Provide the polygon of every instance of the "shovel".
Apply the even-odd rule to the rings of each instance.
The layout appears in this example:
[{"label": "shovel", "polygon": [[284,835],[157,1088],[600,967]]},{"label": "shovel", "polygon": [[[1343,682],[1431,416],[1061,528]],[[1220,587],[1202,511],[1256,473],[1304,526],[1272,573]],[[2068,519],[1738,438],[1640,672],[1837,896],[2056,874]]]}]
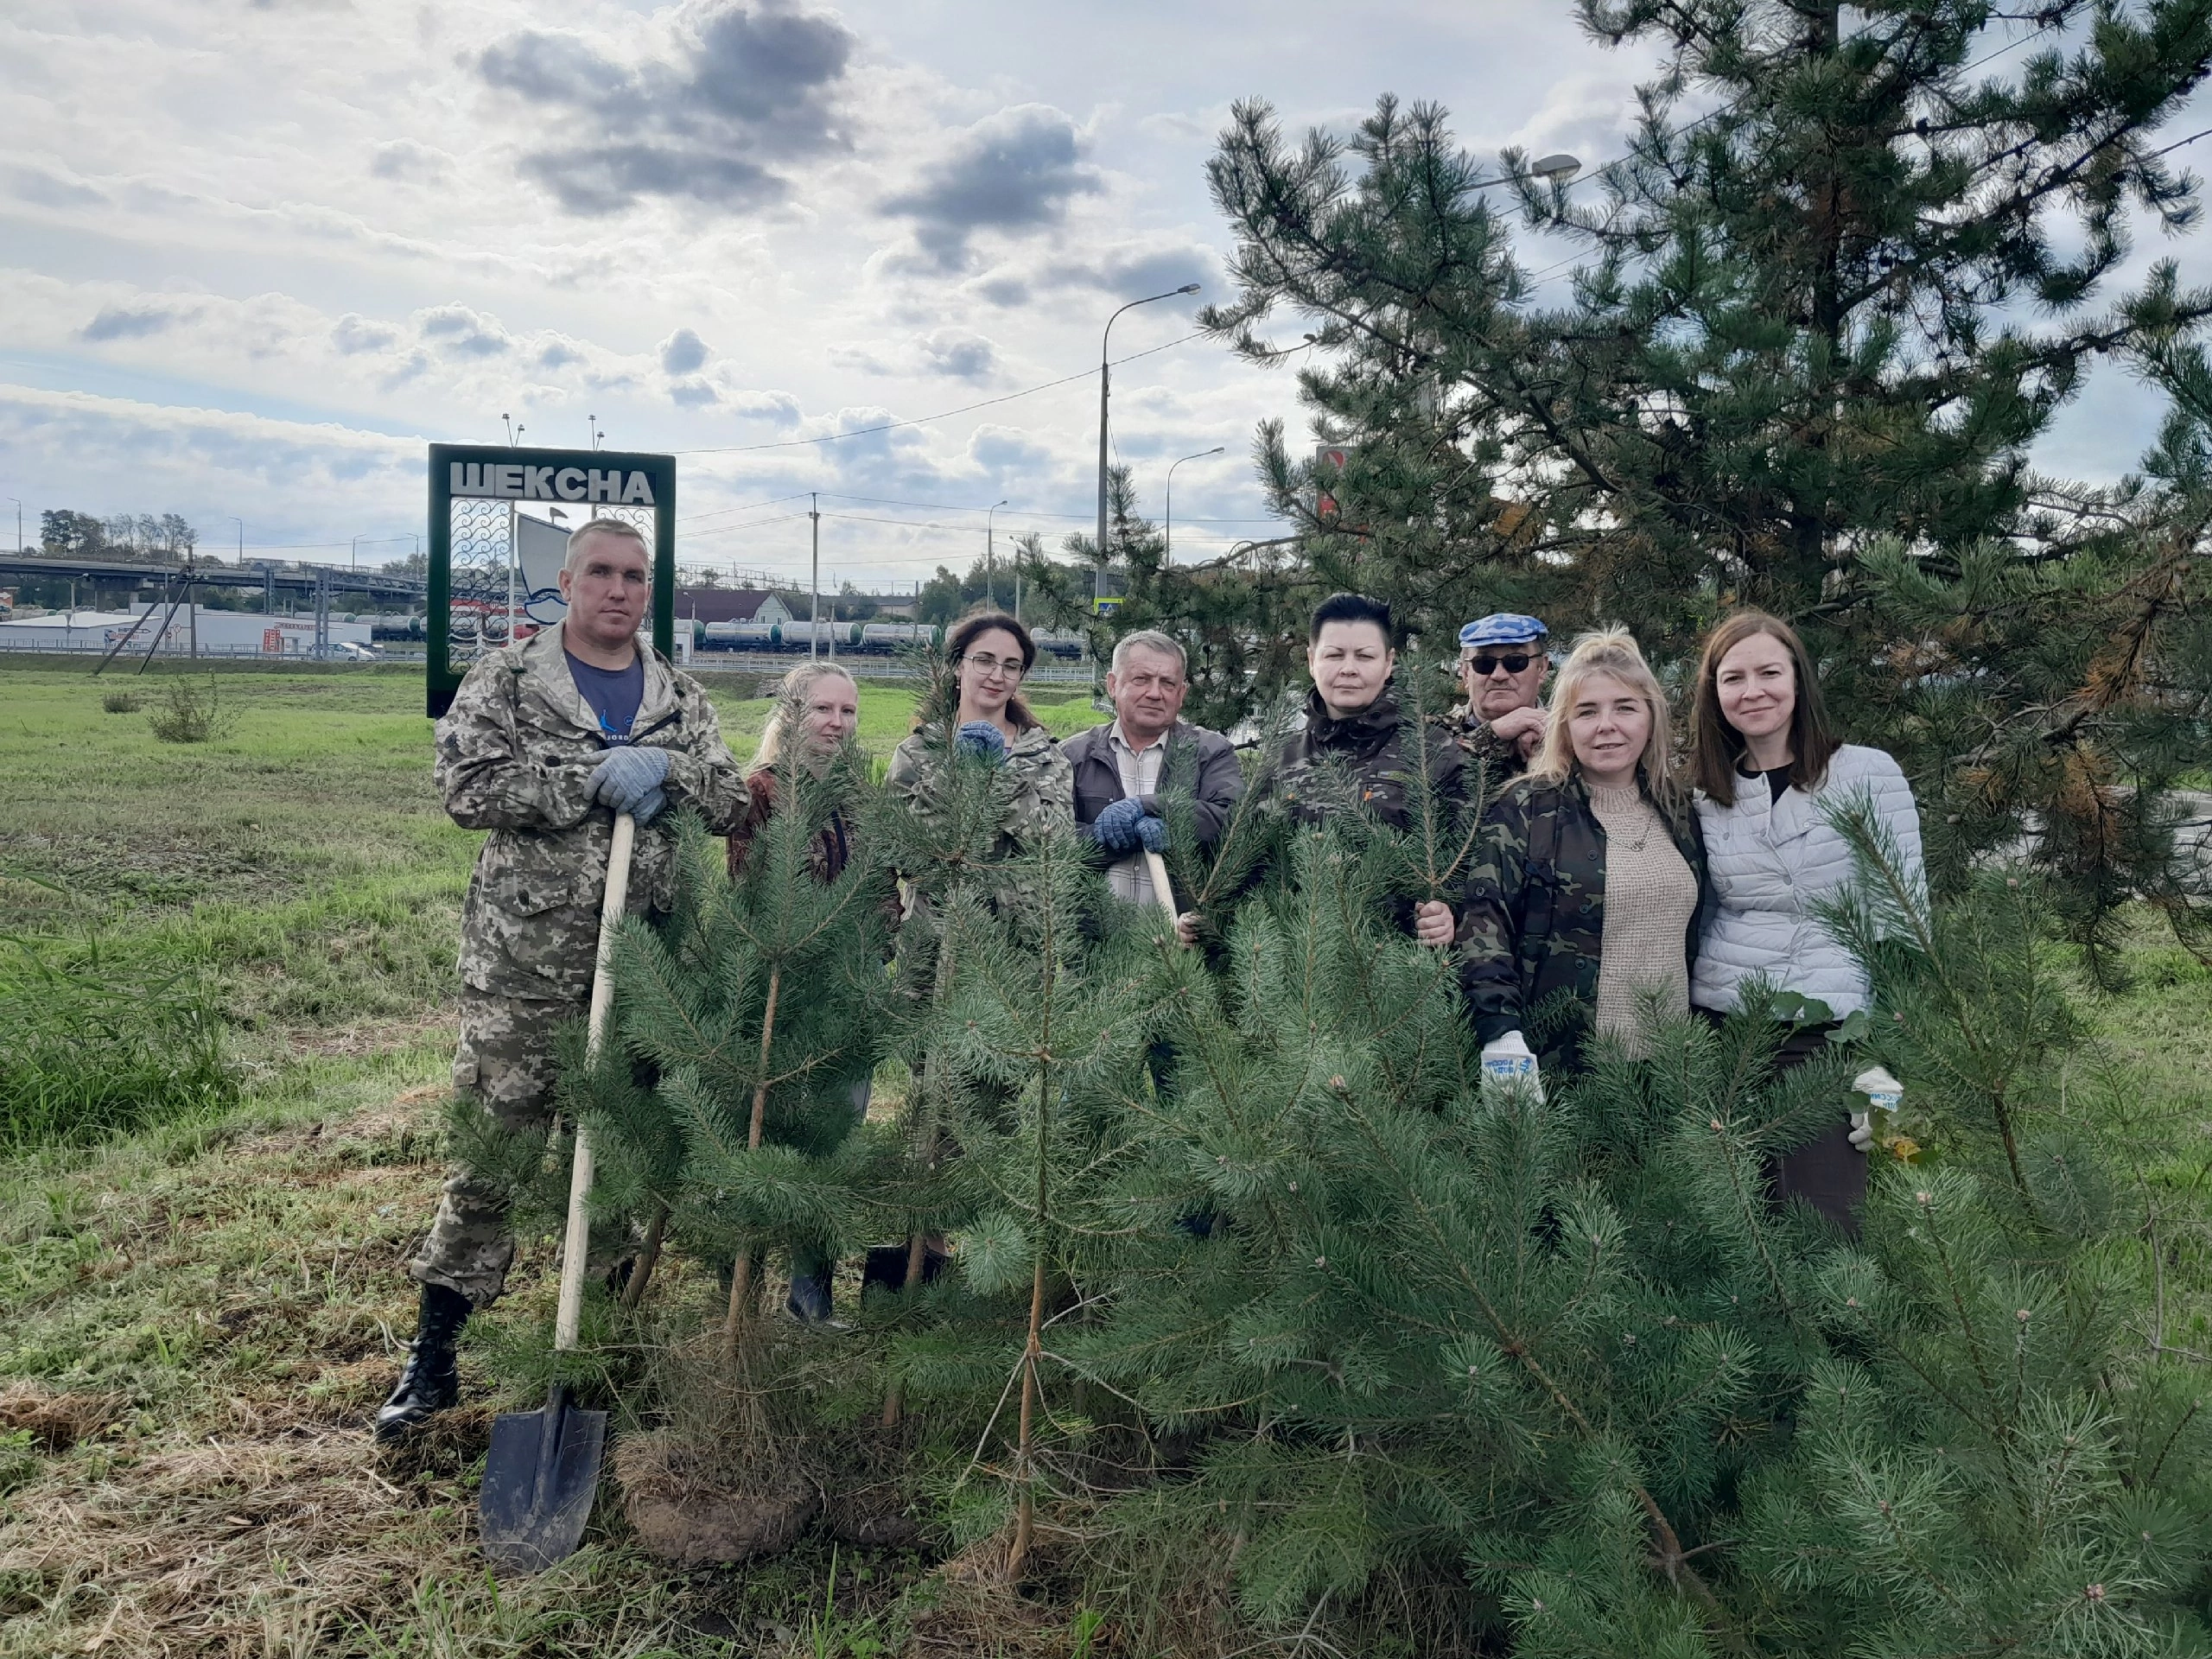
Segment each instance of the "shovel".
[{"label": "shovel", "polygon": [[1143,855],[1154,894],[1165,913],[1169,925],[1171,938],[1175,937],[1173,931],[1179,917],[1166,865],[1160,855],[1147,849]]},{"label": "shovel", "polygon": [[[574,1554],[581,1541],[597,1486],[605,1439],[607,1413],[572,1408],[567,1384],[556,1381],[541,1411],[503,1414],[495,1420],[480,1488],[480,1530],[486,1558],[501,1573],[539,1571]],[[556,1354],[570,1351],[576,1343],[589,1237],[588,1200],[593,1179],[593,1155],[587,1130],[576,1124],[554,1348]],[[615,817],[603,903],[588,1025],[588,1053],[595,1058],[602,1046],[611,1014],[613,988],[609,965],[614,933],[625,911],[636,823],[630,815]]]}]

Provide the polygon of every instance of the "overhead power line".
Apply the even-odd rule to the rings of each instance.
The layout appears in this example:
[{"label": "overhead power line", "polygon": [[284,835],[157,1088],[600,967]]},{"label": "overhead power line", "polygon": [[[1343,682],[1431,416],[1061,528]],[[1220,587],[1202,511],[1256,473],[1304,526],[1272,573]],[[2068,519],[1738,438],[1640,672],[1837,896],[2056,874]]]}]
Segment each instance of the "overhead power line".
[{"label": "overhead power line", "polygon": [[[1025,398],[1036,393],[1091,378],[1097,371],[1087,370],[1054,380],[938,413],[812,437],[744,445],[703,448],[672,451],[677,455],[699,455],[748,453],[825,444],[918,425]],[[1114,360],[1115,366],[1174,348],[1200,337],[1204,330],[1196,330],[1173,341]]]}]

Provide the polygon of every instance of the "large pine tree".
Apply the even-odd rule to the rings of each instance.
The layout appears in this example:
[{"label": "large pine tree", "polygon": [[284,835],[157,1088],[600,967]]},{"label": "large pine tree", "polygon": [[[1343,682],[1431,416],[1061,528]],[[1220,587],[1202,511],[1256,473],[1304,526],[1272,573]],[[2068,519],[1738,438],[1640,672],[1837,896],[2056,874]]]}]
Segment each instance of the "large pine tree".
[{"label": "large pine tree", "polygon": [[[1210,175],[1237,240],[1237,296],[1204,321],[1255,363],[1284,359],[1270,325],[1286,314],[1314,334],[1298,387],[1320,430],[1353,449],[1344,472],[1291,454],[1278,424],[1262,432],[1262,471],[1279,508],[1306,531],[1298,579],[1382,593],[1438,652],[1459,621],[1485,608],[1537,609],[1569,626],[1625,616],[1660,655],[1681,655],[1723,608],[1756,602],[1796,620],[1815,643],[1853,736],[1897,748],[1919,782],[1947,874],[2036,823],[2084,938],[2128,894],[2171,887],[2158,798],[2180,734],[2204,742],[2203,577],[2171,491],[2092,487],[2039,476],[2033,449],[2094,365],[2142,368],[2176,388],[2212,302],[2164,261],[2132,284],[2120,275],[2137,225],[2177,232],[2196,222],[2197,188],[2169,151],[2167,124],[2212,65],[2212,8],[2197,0],[2106,6],[2058,0],[2023,20],[1962,0],[1856,7],[1758,0],[1581,0],[1582,26],[1606,42],[1662,49],[1628,156],[1570,185],[1537,180],[1513,151],[1491,175],[1455,144],[1441,110],[1384,99],[1356,134],[1287,141],[1264,104],[1239,105]],[[1564,295],[1516,254],[1507,206],[1575,249]],[[2166,717],[2160,753],[2144,747],[2152,710]]]}]

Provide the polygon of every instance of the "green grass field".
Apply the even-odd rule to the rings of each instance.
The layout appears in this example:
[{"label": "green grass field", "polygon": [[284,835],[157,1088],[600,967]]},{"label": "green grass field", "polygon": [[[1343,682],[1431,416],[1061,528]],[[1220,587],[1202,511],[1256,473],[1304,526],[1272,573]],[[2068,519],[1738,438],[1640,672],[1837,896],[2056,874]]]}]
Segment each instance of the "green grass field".
[{"label": "green grass field", "polygon": [[[410,671],[227,672],[215,680],[223,735],[200,745],[156,742],[148,726],[172,676],[91,679],[88,667],[0,666],[0,1040],[42,1020],[39,970],[163,986],[185,975],[216,998],[238,1084],[233,1098],[91,1147],[39,1148],[0,1161],[0,1655],[738,1655],[880,1652],[887,1627],[868,1618],[916,1574],[896,1560],[842,1562],[836,1612],[823,1617],[829,1556],[809,1548],[753,1573],[676,1574],[604,1534],[563,1570],[494,1592],[473,1546],[474,1476],[499,1396],[472,1354],[472,1402],[404,1455],[377,1452],[364,1432],[411,1327],[413,1293],[401,1266],[436,1201],[455,928],[479,836],[452,826],[433,792],[419,677]],[[709,677],[734,751],[748,756],[769,709],[752,675]],[[910,729],[911,689],[864,685],[861,741],[880,759]],[[543,1247],[526,1246],[503,1317],[525,1330],[550,1311]],[[1038,705],[1063,735],[1098,719],[1083,692]],[[106,713],[104,696],[135,691],[138,711]]]},{"label": "green grass field", "polygon": [[[163,677],[94,683],[85,671],[0,664],[0,1002],[18,1030],[36,1027],[43,1005],[30,962],[152,985],[191,975],[217,1000],[239,1084],[234,1097],[90,1146],[35,1148],[0,1159],[0,1656],[721,1656],[1090,1652],[1077,1608],[1042,1607],[1028,1625],[964,1624],[957,1596],[913,1557],[846,1554],[828,1615],[829,1553],[811,1546],[752,1570],[679,1572],[638,1554],[607,1503],[585,1550],[561,1569],[519,1585],[491,1586],[473,1542],[474,1479],[500,1391],[486,1352],[549,1315],[553,1284],[546,1244],[525,1243],[510,1296],[463,1352],[470,1398],[416,1445],[378,1452],[365,1433],[409,1333],[414,1296],[401,1266],[435,1202],[454,929],[477,836],[453,828],[433,795],[418,680],[402,671],[224,674],[218,682],[228,734],[197,747],[156,743],[145,713],[105,713],[101,696],[118,686],[161,698]],[[2202,1122],[2212,1060],[2211,976],[2146,921],[2128,997],[2087,1005],[2147,1094]],[[2178,1173],[2167,1185],[2175,1294],[2201,1304],[2212,1281],[2204,1224],[2212,1203]],[[865,687],[861,740],[880,756],[908,728],[910,690]],[[715,692],[736,751],[747,754],[767,709],[748,681]],[[1063,735],[1099,718],[1081,695],[1039,709]]]}]

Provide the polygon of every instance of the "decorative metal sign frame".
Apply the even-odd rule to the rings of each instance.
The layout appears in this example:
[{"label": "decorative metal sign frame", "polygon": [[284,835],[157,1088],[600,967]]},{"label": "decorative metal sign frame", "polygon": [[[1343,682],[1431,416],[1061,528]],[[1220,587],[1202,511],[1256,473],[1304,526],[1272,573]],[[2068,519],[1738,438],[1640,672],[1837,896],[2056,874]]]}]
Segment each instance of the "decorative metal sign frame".
[{"label": "decorative metal sign frame", "polygon": [[[444,714],[474,658],[560,607],[557,593],[528,543],[552,545],[563,533],[595,517],[616,517],[648,530],[654,555],[651,623],[652,645],[667,656],[674,639],[676,466],[674,456],[621,452],[432,443],[429,448],[429,515],[426,709],[433,719]],[[545,521],[521,511],[525,504],[541,505],[554,516]]]}]

